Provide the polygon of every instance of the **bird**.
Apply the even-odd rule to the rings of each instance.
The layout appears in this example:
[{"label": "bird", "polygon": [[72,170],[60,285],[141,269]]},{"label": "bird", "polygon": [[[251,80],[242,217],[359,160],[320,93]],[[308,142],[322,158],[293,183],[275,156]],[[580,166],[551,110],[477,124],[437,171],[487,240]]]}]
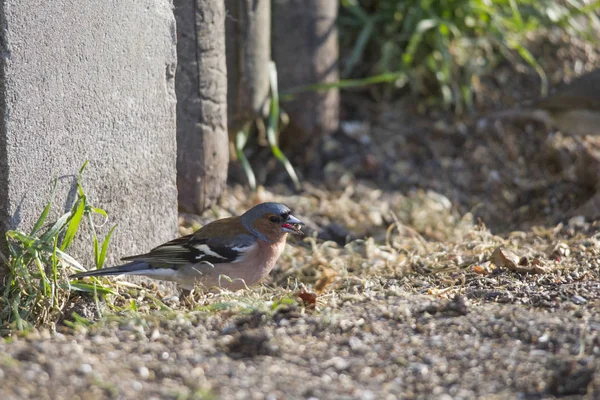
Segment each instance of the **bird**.
[{"label": "bird", "polygon": [[180,237],[158,246],[145,254],[125,257],[121,260],[130,262],[118,266],[87,271],[71,275],[70,279],[80,279],[86,277],[124,275],[139,275],[156,279],[176,282],[180,288],[191,291],[197,288],[203,293],[216,287],[234,291],[257,284],[265,278],[274,267],[284,248],[288,234],[303,235],[301,226],[305,224],[291,214],[291,210],[283,204],[272,202],[264,202],[253,207],[240,216],[219,219],[205,225],[194,233]]}]

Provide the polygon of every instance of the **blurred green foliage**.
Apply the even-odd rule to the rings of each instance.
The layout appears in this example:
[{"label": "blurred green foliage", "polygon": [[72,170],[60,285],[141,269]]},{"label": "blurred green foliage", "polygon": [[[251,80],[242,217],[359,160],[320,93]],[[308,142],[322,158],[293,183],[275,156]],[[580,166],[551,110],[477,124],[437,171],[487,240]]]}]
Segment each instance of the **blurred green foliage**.
[{"label": "blurred green foliage", "polygon": [[538,29],[556,27],[566,30],[570,34],[594,40],[593,32],[597,32],[600,27],[600,22],[597,13],[600,6],[600,1],[587,2],[580,0],[497,0],[342,0],[339,19],[341,48],[349,51],[342,64],[342,79],[370,77],[371,81],[379,77],[400,87],[408,84],[413,91],[423,96],[440,95],[443,103],[459,112],[472,106],[472,77],[485,73],[510,55],[516,55],[538,72],[542,82],[542,95],[547,89],[547,81],[544,71],[525,45],[526,35]]}]

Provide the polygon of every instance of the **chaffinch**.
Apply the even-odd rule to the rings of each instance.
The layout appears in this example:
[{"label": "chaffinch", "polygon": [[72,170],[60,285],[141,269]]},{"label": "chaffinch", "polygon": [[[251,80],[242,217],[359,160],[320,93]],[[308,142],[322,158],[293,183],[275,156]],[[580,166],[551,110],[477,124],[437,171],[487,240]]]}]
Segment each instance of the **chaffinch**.
[{"label": "chaffinch", "polygon": [[257,205],[240,216],[221,219],[211,222],[192,234],[172,240],[153,249],[149,253],[122,258],[130,263],[114,267],[106,268],[75,274],[70,278],[81,278],[91,276],[104,276],[125,274],[146,276],[152,278],[177,282],[183,289],[191,290],[198,284],[204,291],[214,286],[232,290],[236,290],[258,283],[270,273],[284,248],[288,233],[303,234],[299,227],[304,224],[291,214],[290,209],[283,204],[268,202]]}]

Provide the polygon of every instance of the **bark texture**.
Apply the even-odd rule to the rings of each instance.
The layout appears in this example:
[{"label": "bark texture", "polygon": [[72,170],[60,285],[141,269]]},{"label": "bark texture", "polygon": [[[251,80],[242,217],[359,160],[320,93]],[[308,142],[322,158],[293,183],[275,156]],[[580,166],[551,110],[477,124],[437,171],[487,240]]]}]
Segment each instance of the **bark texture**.
[{"label": "bark texture", "polygon": [[225,0],[227,13],[226,30],[228,81],[228,120],[230,133],[236,132],[247,122],[259,117],[265,117],[268,111],[267,104],[269,97],[268,63],[271,59],[271,0]]},{"label": "bark texture", "polygon": [[[339,2],[327,0],[273,0],[273,58],[277,65],[280,91],[295,87],[318,83],[334,82],[338,80],[338,45],[336,21]],[[321,92],[309,92],[296,95],[292,101],[282,103],[282,108],[289,114],[290,123],[286,130],[282,132],[281,140],[283,147],[290,151],[301,151],[310,158],[310,147],[318,142],[319,138],[337,130],[339,126],[339,92],[336,88]]]},{"label": "bark texture", "polygon": [[177,23],[177,37],[178,67],[176,76],[177,112],[177,142],[178,146],[177,167],[177,181],[180,208],[186,211],[201,212],[215,203],[222,193],[226,185],[228,157],[227,114],[227,73],[225,51],[225,6],[223,1],[199,0],[174,0]]}]

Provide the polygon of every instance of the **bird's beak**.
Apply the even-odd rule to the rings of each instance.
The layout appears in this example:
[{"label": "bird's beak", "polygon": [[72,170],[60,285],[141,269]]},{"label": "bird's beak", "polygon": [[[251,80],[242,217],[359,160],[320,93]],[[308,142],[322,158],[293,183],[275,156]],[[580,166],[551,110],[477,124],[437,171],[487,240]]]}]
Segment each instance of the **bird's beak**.
[{"label": "bird's beak", "polygon": [[305,235],[304,234],[301,230],[301,226],[305,224],[292,215],[289,215],[289,216],[285,222],[283,223],[282,228],[283,231],[289,233],[301,235]]}]

